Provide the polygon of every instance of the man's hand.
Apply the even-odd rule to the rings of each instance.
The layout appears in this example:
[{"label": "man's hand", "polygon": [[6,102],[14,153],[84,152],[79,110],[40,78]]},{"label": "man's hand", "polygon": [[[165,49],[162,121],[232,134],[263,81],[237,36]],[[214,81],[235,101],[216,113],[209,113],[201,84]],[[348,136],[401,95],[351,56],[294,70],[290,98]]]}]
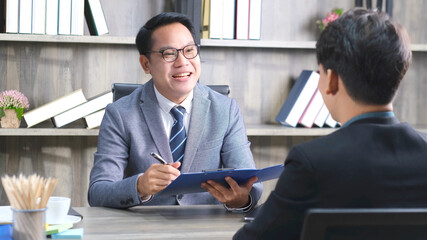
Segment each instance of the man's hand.
[{"label": "man's hand", "polygon": [[180,162],[177,162],[166,165],[160,164],[153,164],[148,168],[146,172],[139,177],[137,183],[137,190],[141,197],[149,195],[153,195],[164,189],[168,185],[180,175],[180,171],[178,169],[181,164]]},{"label": "man's hand", "polygon": [[230,177],[225,178],[226,182],[229,184],[230,188],[225,187],[215,181],[209,180],[205,183],[201,183],[201,187],[205,189],[220,202],[226,204],[227,207],[232,208],[241,208],[247,206],[249,203],[249,195],[253,185],[258,179],[255,175],[254,177],[250,178],[247,182],[239,186],[237,182]]}]

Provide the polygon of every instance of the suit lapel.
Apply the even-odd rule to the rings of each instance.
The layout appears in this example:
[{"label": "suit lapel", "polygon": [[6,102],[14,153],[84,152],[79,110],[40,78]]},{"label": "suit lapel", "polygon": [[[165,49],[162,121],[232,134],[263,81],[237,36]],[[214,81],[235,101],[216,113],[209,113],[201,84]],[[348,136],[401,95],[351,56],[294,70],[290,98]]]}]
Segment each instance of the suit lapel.
[{"label": "suit lapel", "polygon": [[210,106],[210,101],[207,97],[206,93],[196,85],[193,92],[193,102],[189,127],[186,144],[185,153],[183,161],[182,172],[188,172],[194,160],[194,157],[200,143],[206,124],[208,118],[208,114]]},{"label": "suit lapel", "polygon": [[153,85],[153,81],[151,80],[145,84],[140,97],[140,106],[148,128],[151,136],[155,144],[159,154],[168,162],[172,162],[172,155],[170,149],[169,142],[165,132],[164,127],[161,120],[160,109],[157,99],[155,95]]}]

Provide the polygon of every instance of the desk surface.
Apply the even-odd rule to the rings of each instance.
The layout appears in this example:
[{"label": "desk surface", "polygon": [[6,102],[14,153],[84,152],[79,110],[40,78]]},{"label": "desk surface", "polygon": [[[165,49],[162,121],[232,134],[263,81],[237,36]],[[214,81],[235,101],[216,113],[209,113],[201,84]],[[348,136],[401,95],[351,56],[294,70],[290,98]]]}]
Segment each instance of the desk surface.
[{"label": "desk surface", "polygon": [[127,210],[92,207],[74,207],[76,211],[83,215],[83,220],[75,225],[75,228],[84,227],[84,233],[83,239],[113,239],[117,240],[142,239],[201,239],[205,240],[212,239],[231,239],[234,234],[244,223],[242,220],[243,214],[232,213],[226,212],[222,205],[199,205],[195,206],[153,206],[135,207]]}]

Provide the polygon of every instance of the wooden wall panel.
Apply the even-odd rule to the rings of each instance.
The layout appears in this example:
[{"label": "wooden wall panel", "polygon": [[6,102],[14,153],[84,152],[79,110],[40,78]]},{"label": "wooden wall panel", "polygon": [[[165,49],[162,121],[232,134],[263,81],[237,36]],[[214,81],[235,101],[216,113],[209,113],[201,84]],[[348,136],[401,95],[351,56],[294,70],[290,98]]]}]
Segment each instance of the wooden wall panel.
[{"label": "wooden wall panel", "polygon": [[[159,13],[163,11],[168,4],[166,3],[169,1],[161,0],[125,0],[123,1],[101,0],[101,2],[104,12],[108,28],[109,28],[109,35],[114,36],[136,36],[139,28],[143,26],[147,20]],[[87,27],[85,32],[88,34]]]},{"label": "wooden wall panel", "polygon": [[316,21],[325,17],[327,12],[331,11],[334,8],[339,8],[348,9],[354,5],[354,0],[324,0],[320,1],[306,0],[292,1],[294,0],[267,0],[262,3],[262,17],[261,40],[287,41],[312,41],[316,40],[320,31],[316,25]]},{"label": "wooden wall panel", "polygon": [[[0,175],[4,174],[13,175],[19,173],[26,175],[30,175],[34,173],[47,177],[54,177],[58,178],[58,183],[52,195],[65,196],[72,197],[72,206],[87,206],[87,191],[89,184],[89,176],[90,170],[93,165],[93,155],[96,150],[97,137],[2,137],[0,140]],[[0,205],[7,205],[8,201],[4,192],[3,188],[0,188]]]},{"label": "wooden wall panel", "polygon": [[426,109],[427,103],[427,99],[426,95],[427,91],[427,71],[425,61],[427,54],[426,52],[413,52],[413,59],[408,71],[401,83],[398,93],[394,102],[394,106],[395,112],[401,121],[407,122],[416,126],[422,127],[427,125],[427,114]]},{"label": "wooden wall panel", "polygon": [[139,55],[135,47],[131,45],[117,45],[77,44],[14,42],[7,42],[2,48],[6,53],[0,56],[6,60],[0,62],[0,68],[5,70],[2,74],[4,77],[0,84],[0,89],[18,89],[28,97],[32,109],[47,103],[78,89],[82,88],[87,99],[103,92],[111,89],[111,84],[115,82],[120,82],[141,83],[146,81],[151,77],[144,74],[139,64]]},{"label": "wooden wall panel", "polygon": [[[315,21],[324,18],[327,12],[334,8],[341,8],[347,10],[355,6],[353,0],[324,0],[320,1],[306,0],[295,1],[291,0],[270,0],[263,1],[262,10],[262,18],[261,39],[272,41],[315,41],[320,33]],[[423,27],[427,21],[427,15],[424,13],[427,8],[427,2],[423,0],[413,0],[409,1],[394,1],[393,18],[407,29],[413,43],[425,43],[427,39],[427,33],[425,28]],[[375,8],[377,1],[372,1]],[[382,5],[385,6],[385,0]]]},{"label": "wooden wall panel", "polygon": [[231,91],[230,96],[236,99],[240,106],[245,119],[245,123],[250,124],[275,123],[275,118],[281,107],[292,86],[293,81],[296,80],[303,69],[308,69],[317,70],[318,68],[313,50],[268,49],[256,48],[221,48],[203,47],[201,51],[202,61],[202,73],[199,81],[204,84],[226,84],[230,85]]},{"label": "wooden wall panel", "polygon": [[425,12],[427,8],[427,2],[423,0],[399,1],[394,0],[393,18],[399,23],[407,30],[412,43],[426,44],[427,40],[427,30],[425,26],[427,22],[427,16]]},{"label": "wooden wall panel", "polygon": [[[255,48],[223,48],[219,52],[217,48],[203,47],[201,51],[203,61],[200,82],[204,84],[230,84],[231,91],[230,96],[236,99],[242,110],[246,124],[252,124],[275,123],[275,118],[288,94],[294,81],[303,69],[316,70],[318,69],[314,50],[265,49]],[[426,52],[414,52],[411,65],[401,84],[400,89],[395,100],[396,115],[402,120],[418,126],[427,125],[427,114],[422,110],[427,104],[427,99],[424,95],[427,87],[427,71],[425,67]]]}]

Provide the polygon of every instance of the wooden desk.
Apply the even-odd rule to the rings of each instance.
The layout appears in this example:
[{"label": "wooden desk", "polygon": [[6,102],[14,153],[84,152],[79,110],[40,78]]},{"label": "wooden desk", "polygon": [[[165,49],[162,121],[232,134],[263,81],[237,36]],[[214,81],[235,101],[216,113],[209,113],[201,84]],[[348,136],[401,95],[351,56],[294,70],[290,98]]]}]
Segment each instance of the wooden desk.
[{"label": "wooden desk", "polygon": [[220,205],[199,205],[197,206],[164,206],[136,207],[126,210],[92,207],[74,207],[76,211],[83,215],[83,220],[75,225],[75,228],[84,227],[84,233],[83,239],[112,239],[116,240],[143,239],[201,239],[205,240],[212,239],[231,239],[235,232],[245,224],[242,220],[243,214],[229,213]]}]

